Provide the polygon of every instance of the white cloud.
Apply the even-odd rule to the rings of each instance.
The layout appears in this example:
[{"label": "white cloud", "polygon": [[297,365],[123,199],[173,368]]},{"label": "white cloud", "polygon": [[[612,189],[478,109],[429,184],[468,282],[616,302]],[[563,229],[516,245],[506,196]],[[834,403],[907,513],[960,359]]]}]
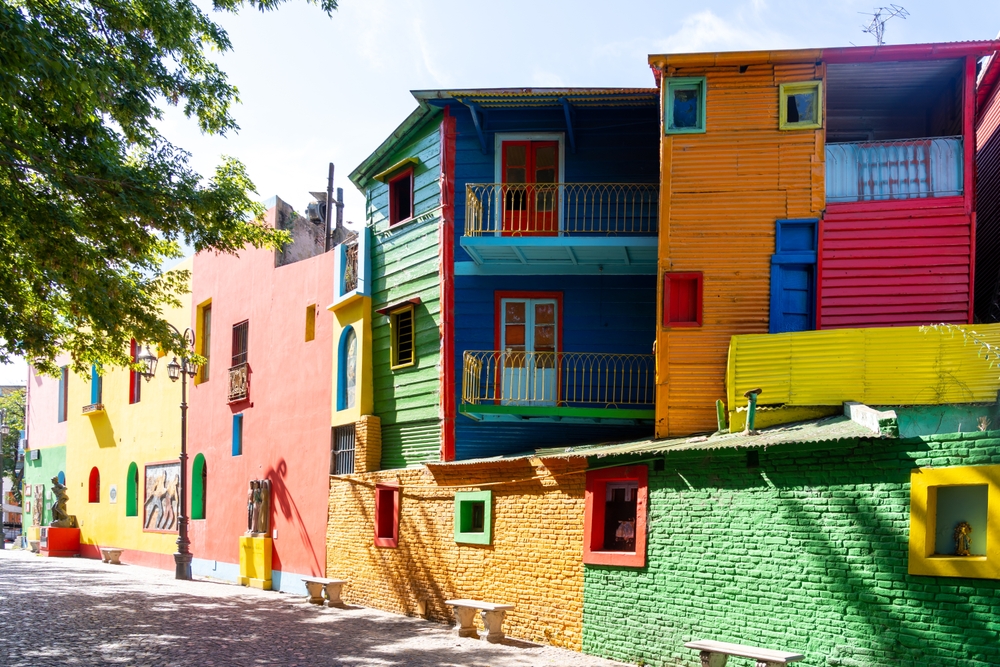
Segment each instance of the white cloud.
[{"label": "white cloud", "polygon": [[[737,21],[728,21],[708,9],[684,18],[680,27],[672,34],[651,44],[654,48],[652,52],[667,53],[687,53],[711,51],[726,51],[788,48],[789,40],[782,34],[771,30],[748,26],[746,21],[738,14],[734,17]],[[755,10],[758,3],[754,2]]]}]

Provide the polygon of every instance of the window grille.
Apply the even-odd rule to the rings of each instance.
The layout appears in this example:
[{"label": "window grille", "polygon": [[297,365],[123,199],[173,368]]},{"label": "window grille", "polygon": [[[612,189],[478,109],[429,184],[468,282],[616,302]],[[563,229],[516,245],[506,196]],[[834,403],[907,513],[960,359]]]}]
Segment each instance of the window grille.
[{"label": "window grille", "polygon": [[234,367],[247,362],[248,340],[248,319],[233,326],[232,341],[232,365]]},{"label": "window grille", "polygon": [[333,443],[331,455],[331,465],[330,474],[337,475],[353,474],[355,469],[355,447],[356,433],[354,424],[350,424],[333,428]]}]

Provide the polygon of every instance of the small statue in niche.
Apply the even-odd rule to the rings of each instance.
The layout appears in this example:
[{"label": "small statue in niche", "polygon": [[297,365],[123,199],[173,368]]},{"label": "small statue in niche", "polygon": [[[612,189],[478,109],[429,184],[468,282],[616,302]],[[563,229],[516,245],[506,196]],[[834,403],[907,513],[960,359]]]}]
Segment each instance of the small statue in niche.
[{"label": "small statue in niche", "polygon": [[970,556],[972,527],[968,523],[963,521],[956,526],[954,533],[954,538],[956,546],[956,556]]},{"label": "small statue in niche", "polygon": [[52,485],[52,492],[55,499],[52,505],[52,513],[53,519],[50,525],[51,527],[72,528],[77,528],[77,521],[75,516],[68,515],[67,506],[68,500],[67,487],[59,482],[58,476],[51,479]]},{"label": "small statue in niche", "polygon": [[269,532],[270,501],[271,485],[270,480],[251,480],[248,492],[247,520],[248,524],[246,534],[253,536],[266,536]]}]

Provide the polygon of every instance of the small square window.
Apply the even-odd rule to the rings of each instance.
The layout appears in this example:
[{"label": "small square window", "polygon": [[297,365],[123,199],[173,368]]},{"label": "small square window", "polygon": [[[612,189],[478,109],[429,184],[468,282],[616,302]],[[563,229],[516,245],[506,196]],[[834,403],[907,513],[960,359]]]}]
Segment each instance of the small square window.
[{"label": "small square window", "polygon": [[415,317],[413,305],[409,305],[390,313],[391,343],[391,369],[397,369],[414,365],[416,361],[415,352]]},{"label": "small square window", "polygon": [[820,80],[802,83],[788,84],[780,84],[779,89],[779,129],[784,130],[809,129],[817,129],[822,127],[822,89]]},{"label": "small square window", "polygon": [[375,502],[375,528],[374,545],[380,547],[396,548],[398,544],[399,522],[399,509],[400,491],[398,486],[376,485]]},{"label": "small square window", "polygon": [[908,573],[920,575],[1000,579],[1000,465],[916,469],[911,472],[911,504]]},{"label": "small square window", "polygon": [[706,126],[706,106],[705,102],[706,80],[703,76],[693,78],[671,78],[665,79],[664,87],[664,129],[666,134],[687,133],[704,133]]},{"label": "small square window", "polygon": [[413,217],[413,170],[409,169],[389,181],[389,223],[392,225]]},{"label": "small square window", "polygon": [[701,272],[691,273],[664,273],[663,311],[663,327],[697,327],[702,325],[703,277]]},{"label": "small square window", "polygon": [[454,510],[454,536],[456,542],[461,543],[488,545],[492,543],[492,491],[478,491],[476,492],[456,492]]},{"label": "small square window", "polygon": [[583,562],[587,564],[645,567],[646,543],[646,519],[648,488],[648,468],[644,465],[636,465],[587,472],[585,503],[584,549]]}]

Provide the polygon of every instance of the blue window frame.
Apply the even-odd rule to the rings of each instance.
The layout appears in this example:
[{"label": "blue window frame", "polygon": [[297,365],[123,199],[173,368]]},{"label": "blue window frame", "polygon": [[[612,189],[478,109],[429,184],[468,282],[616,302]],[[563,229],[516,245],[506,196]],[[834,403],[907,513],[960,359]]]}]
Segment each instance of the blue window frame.
[{"label": "blue window frame", "polygon": [[243,444],[243,413],[233,414],[232,441],[232,456],[238,456],[242,454]]},{"label": "blue window frame", "polygon": [[92,364],[91,371],[91,404],[96,405],[102,403],[103,385],[102,378],[96,364]]},{"label": "blue window frame", "polygon": [[817,262],[817,241],[818,219],[776,220],[775,252],[771,260],[771,281],[769,333],[815,330]]}]

